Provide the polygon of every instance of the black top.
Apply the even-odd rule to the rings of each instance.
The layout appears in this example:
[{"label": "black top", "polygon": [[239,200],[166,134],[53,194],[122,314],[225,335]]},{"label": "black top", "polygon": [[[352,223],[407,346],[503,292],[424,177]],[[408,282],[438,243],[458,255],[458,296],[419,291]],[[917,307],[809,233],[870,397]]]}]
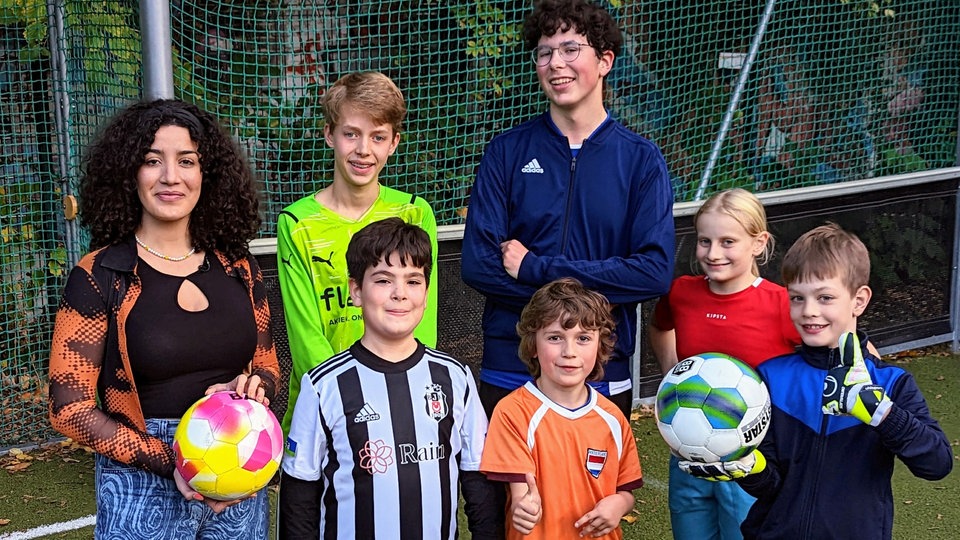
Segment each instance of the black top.
[{"label": "black top", "polygon": [[[248,293],[241,280],[227,275],[217,257],[207,256],[203,264],[193,273],[184,277],[163,274],[139,258],[137,269],[143,289],[129,315],[124,333],[127,339],[131,365],[145,418],[180,418],[211,384],[227,382],[239,374],[254,355],[257,337],[257,329]],[[198,312],[187,311],[178,304],[177,298],[180,287],[186,280],[196,285],[208,300],[208,308]]]}]

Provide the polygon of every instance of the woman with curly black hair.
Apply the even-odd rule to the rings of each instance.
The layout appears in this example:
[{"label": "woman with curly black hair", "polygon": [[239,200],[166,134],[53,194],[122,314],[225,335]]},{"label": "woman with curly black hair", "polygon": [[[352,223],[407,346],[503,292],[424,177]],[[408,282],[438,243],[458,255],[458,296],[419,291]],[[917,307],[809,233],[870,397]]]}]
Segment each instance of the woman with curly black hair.
[{"label": "woman with curly black hair", "polygon": [[91,234],[91,250],[129,239],[141,224],[144,206],[137,189],[137,175],[160,127],[174,126],[186,129],[199,152],[195,157],[203,172],[203,187],[191,210],[187,235],[179,239],[192,241],[185,247],[203,251],[214,249],[222,251],[231,261],[246,257],[248,242],[256,235],[260,222],[252,172],[233,140],[222,130],[213,116],[190,104],[172,100],[161,100],[150,103],[137,103],[118,114],[84,156],[84,173],[80,188],[81,220]]},{"label": "woman with curly black hair", "polygon": [[70,273],[56,320],[50,360],[50,420],[56,430],[96,450],[97,538],[265,538],[268,532],[268,498],[265,492],[244,500],[218,501],[197,494],[176,471],[172,439],[181,415],[202,395],[228,389],[266,404],[275,394],[279,370],[269,326],[270,314],[260,270],[247,248],[260,223],[253,174],[238,148],[212,115],[190,104],[172,99],[132,104],[111,120],[85,154],[80,190],[81,220],[91,233],[91,250]]}]

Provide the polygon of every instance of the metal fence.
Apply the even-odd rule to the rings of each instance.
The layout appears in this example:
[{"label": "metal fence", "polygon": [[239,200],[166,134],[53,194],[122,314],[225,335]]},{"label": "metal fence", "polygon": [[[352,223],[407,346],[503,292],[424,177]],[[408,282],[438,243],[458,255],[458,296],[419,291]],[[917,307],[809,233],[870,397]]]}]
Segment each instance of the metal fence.
[{"label": "metal fence", "polygon": [[[274,236],[276,214],[287,204],[329,182],[331,153],[323,141],[319,100],[327,86],[347,71],[377,69],[394,78],[410,106],[401,145],[382,175],[385,184],[418,193],[432,203],[440,225],[461,225],[477,162],[491,137],[546,108],[518,34],[531,2],[475,0],[409,2],[352,0],[171,1],[169,27],[157,28],[136,2],[125,0],[5,0],[0,3],[0,405],[0,448],[50,438],[45,419],[45,369],[53,313],[68,266],[87,248],[85,235],[61,210],[61,199],[76,188],[79,157],[100,124],[120,107],[142,95],[141,30],[170,32],[175,95],[215,112],[243,145],[262,183],[265,239]],[[665,151],[678,203],[719,189],[738,186],[765,193],[953,166],[957,161],[957,129],[960,88],[960,8],[953,0],[790,0],[758,2],[723,0],[642,1],[600,0],[614,13],[625,32],[625,45],[608,80],[610,113],[657,144]],[[953,204],[936,208],[952,220]]]}]

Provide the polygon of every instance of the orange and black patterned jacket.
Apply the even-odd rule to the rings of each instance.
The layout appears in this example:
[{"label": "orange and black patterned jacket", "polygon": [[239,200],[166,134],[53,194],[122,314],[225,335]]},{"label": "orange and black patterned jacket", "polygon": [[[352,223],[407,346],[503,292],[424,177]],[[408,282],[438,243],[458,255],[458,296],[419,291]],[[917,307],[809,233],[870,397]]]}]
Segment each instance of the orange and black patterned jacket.
[{"label": "orange and black patterned jacket", "polygon": [[[63,434],[109,458],[151,471],[163,477],[173,478],[175,456],[171,447],[145,431],[145,421],[134,381],[127,349],[125,323],[142,289],[137,272],[137,252],[135,243],[131,240],[86,254],[70,273],[56,318],[51,349],[49,372],[49,415],[52,426]],[[252,256],[231,264],[220,252],[214,252],[228,274],[242,280],[250,295],[257,327],[257,344],[250,370],[251,374],[260,375],[267,398],[274,399],[279,375],[278,362],[270,331],[270,315],[265,287],[258,265]]]}]

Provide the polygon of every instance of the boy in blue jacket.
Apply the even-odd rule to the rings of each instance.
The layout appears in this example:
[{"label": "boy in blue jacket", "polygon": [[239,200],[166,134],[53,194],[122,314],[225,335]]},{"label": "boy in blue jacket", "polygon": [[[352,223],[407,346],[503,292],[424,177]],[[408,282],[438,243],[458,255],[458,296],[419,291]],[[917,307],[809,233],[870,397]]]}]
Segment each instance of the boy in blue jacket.
[{"label": "boy in blue jacket", "polygon": [[623,42],[622,34],[608,11],[586,0],[540,0],[524,22],[523,36],[541,87],[550,104],[547,112],[494,138],[486,148],[471,194],[462,250],[462,279],[486,297],[482,324],[484,337],[479,393],[488,417],[500,399],[532,379],[519,355],[516,326],[523,308],[540,286],[563,277],[574,277],[590,289],[601,292],[615,307],[617,346],[606,368],[604,380],[594,384],[596,389],[613,400],[629,419],[632,402],[630,362],[635,346],[638,303],[667,293],[674,271],[674,232],[672,192],[664,158],[656,145],[622,126],[610,116],[603,103],[604,83]]},{"label": "boy in blue jacket", "polygon": [[[808,538],[827,539],[892,538],[893,504],[891,477],[897,456],[916,477],[939,480],[952,471],[953,457],[948,439],[930,414],[924,398],[909,371],[882,362],[860,345],[868,342],[865,334],[857,331],[857,318],[864,312],[872,294],[868,284],[870,269],[868,250],[856,236],[831,223],[809,231],[799,238],[783,258],[782,274],[790,299],[790,315],[804,342],[798,352],[770,359],[757,368],[770,390],[773,411],[769,431],[757,451],[738,461],[706,464],[681,461],[680,468],[693,475],[718,480],[734,479],[757,500],[741,527],[745,539]],[[842,501],[856,501],[857,511],[852,513]]]}]

